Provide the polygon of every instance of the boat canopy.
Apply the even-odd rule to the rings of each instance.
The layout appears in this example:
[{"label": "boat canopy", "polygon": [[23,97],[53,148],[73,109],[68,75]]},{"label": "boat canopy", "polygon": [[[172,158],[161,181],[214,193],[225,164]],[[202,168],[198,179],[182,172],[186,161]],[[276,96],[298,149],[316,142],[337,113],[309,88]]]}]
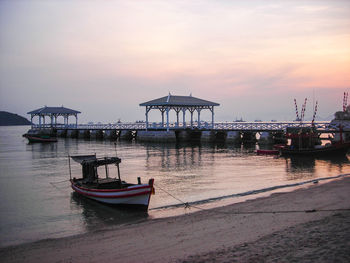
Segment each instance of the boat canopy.
[{"label": "boat canopy", "polygon": [[119,163],[121,163],[121,159],[117,157],[107,157],[97,158],[96,155],[80,155],[78,156],[71,156],[72,159],[77,162],[81,164],[82,168],[82,172],[83,178],[86,182],[91,183],[99,177],[98,175],[97,168],[100,166],[106,166],[106,178],[108,178],[108,172],[107,165],[112,164],[116,164],[118,167],[118,176],[120,181],[119,167]]},{"label": "boat canopy", "polygon": [[73,160],[81,164],[85,161],[96,160],[97,160],[95,153],[94,155],[82,155],[74,156],[70,156]]},{"label": "boat canopy", "polygon": [[90,165],[96,167],[103,166],[101,165],[117,164],[121,163],[121,159],[117,157],[107,157],[97,158],[96,155],[80,155],[78,156],[71,156],[72,159],[77,162],[84,166],[85,165]]},{"label": "boat canopy", "polygon": [[85,165],[91,165],[95,167],[100,167],[98,166],[113,164],[117,164],[121,163],[121,159],[117,157],[104,157],[102,158],[97,158],[89,160],[85,160],[80,164]]}]

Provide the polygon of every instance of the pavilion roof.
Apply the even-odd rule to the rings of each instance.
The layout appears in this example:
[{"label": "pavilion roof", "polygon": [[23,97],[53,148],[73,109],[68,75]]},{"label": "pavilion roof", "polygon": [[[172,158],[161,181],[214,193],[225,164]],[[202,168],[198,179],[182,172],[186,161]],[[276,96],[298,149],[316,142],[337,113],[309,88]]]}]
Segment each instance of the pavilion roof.
[{"label": "pavilion roof", "polygon": [[219,106],[220,104],[213,102],[205,100],[190,96],[177,96],[169,94],[168,96],[163,97],[153,100],[146,102],[140,104],[140,106]]},{"label": "pavilion roof", "polygon": [[28,112],[27,114],[63,114],[77,114],[82,112],[78,111],[63,107],[64,106],[58,107],[50,107],[44,106],[44,107]]}]

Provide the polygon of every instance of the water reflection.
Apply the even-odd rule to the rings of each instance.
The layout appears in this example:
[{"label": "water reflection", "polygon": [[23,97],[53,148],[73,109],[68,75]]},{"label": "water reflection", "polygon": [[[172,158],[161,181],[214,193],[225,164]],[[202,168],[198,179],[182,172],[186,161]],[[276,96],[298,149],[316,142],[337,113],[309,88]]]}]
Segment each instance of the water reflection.
[{"label": "water reflection", "polygon": [[286,170],[289,180],[303,179],[312,178],[318,174],[322,174],[326,176],[331,173],[334,173],[334,171],[338,171],[338,173],[342,173],[345,165],[350,163],[349,159],[345,156],[336,156],[327,158],[306,156],[295,156],[291,157],[283,157],[285,161],[286,165]]},{"label": "water reflection", "polygon": [[129,223],[127,224],[139,222],[148,218],[148,213],[146,212],[125,207],[121,208],[114,206],[103,204],[93,200],[84,197],[72,191],[71,196],[71,209],[80,211],[82,220],[87,231],[93,231],[101,229],[108,227]]},{"label": "water reflection", "polygon": [[191,145],[175,145],[171,146],[162,144],[144,144],[146,152],[146,168],[152,170],[162,168],[162,170],[181,169],[185,169],[186,167],[190,167],[201,166],[202,160],[202,149],[201,145],[197,144]]},{"label": "water reflection", "polygon": [[35,159],[44,158],[48,156],[49,153],[50,157],[57,157],[58,148],[57,143],[28,143],[26,146],[26,151],[31,152],[32,154],[33,159]]},{"label": "water reflection", "polygon": [[312,173],[314,172],[315,164],[316,159],[312,157],[292,157],[290,158],[286,158],[286,166],[287,172],[297,172],[304,171]]},{"label": "water reflection", "polygon": [[315,167],[315,158],[305,157],[292,157],[290,158],[285,158],[286,164],[286,168],[288,179],[288,180],[307,179],[314,177]]},{"label": "water reflection", "polygon": [[[306,180],[338,175],[350,172],[349,158],[339,158],[327,160],[312,158],[278,158],[271,156],[259,156],[255,154],[256,144],[248,145],[239,145],[219,143],[168,144],[145,143],[121,141],[114,142],[93,140],[89,141],[66,138],[58,138],[58,143],[48,144],[28,144],[21,136],[25,132],[24,128],[2,128],[0,135],[0,200],[1,221],[0,234],[0,244],[15,239],[17,243],[26,242],[29,235],[34,240],[38,238],[48,238],[56,235],[65,236],[142,220],[147,220],[150,216],[144,213],[110,207],[82,197],[72,192],[68,182],[51,186],[51,183],[63,182],[69,178],[68,160],[67,155],[86,154],[95,153],[99,156],[115,156],[116,152],[122,160],[121,171],[123,180],[134,183],[139,175],[144,183],[151,178],[155,178],[156,195],[152,196],[150,209],[167,206],[180,203],[169,194],[186,202],[215,199],[225,196],[233,196],[237,194],[279,185],[301,182]],[[78,163],[75,167],[72,163],[72,175],[81,176],[81,168]],[[110,174],[117,174],[112,169]]]}]

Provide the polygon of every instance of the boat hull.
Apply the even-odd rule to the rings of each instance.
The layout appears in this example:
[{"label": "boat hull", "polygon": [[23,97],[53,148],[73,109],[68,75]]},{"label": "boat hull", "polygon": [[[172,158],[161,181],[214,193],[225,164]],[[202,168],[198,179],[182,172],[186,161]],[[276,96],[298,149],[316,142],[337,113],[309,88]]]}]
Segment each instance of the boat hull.
[{"label": "boat hull", "polygon": [[27,134],[23,136],[23,137],[27,138],[30,143],[46,143],[57,142],[57,138],[47,137],[48,138],[44,137],[35,136],[27,135]]},{"label": "boat hull", "polygon": [[151,195],[153,191],[153,179],[151,179],[149,184],[136,185],[121,189],[89,189],[79,185],[71,179],[71,186],[74,191],[79,194],[90,199],[103,203],[111,205],[116,205],[133,206],[148,209],[149,204]]},{"label": "boat hull", "polygon": [[288,156],[286,155],[291,156],[291,155],[296,156],[331,156],[329,157],[336,156],[345,156],[350,148],[350,144],[346,143],[341,145],[318,148],[312,149],[291,149],[287,147],[281,148],[280,149],[281,155]]}]

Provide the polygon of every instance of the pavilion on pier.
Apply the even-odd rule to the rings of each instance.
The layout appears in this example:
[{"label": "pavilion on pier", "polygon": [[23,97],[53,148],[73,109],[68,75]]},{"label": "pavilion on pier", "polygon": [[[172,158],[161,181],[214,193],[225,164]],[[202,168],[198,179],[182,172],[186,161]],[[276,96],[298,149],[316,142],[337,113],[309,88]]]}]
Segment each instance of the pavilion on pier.
[{"label": "pavilion on pier", "polygon": [[[75,126],[79,125],[78,124],[78,114],[82,112],[78,111],[63,107],[64,106],[58,107],[49,107],[45,106],[41,108],[27,113],[31,115],[32,128],[34,127],[33,122],[33,118],[38,115],[39,121],[39,125],[37,126],[39,129],[44,128],[50,127],[52,128],[57,126],[57,118],[61,115],[64,119],[64,126],[68,126],[70,116],[74,116],[75,118]],[[50,118],[50,124],[45,124],[45,120],[46,116]]]},{"label": "pavilion on pier", "polygon": [[198,115],[197,127],[200,128],[201,125],[200,116],[202,110],[210,110],[212,115],[212,129],[214,125],[214,107],[221,105],[214,102],[208,101],[191,96],[177,96],[169,94],[169,95],[164,97],[153,100],[139,104],[146,107],[146,129],[149,129],[149,124],[148,115],[151,109],[156,109],[161,112],[162,120],[162,127],[164,127],[164,112],[166,115],[166,129],[169,130],[169,111],[174,110],[176,113],[176,120],[177,118],[176,126],[180,128],[179,115],[182,111],[183,118],[183,122],[182,127],[186,129],[186,121],[185,119],[186,111],[189,111],[191,116],[190,127],[193,128],[193,114],[196,110]]}]

